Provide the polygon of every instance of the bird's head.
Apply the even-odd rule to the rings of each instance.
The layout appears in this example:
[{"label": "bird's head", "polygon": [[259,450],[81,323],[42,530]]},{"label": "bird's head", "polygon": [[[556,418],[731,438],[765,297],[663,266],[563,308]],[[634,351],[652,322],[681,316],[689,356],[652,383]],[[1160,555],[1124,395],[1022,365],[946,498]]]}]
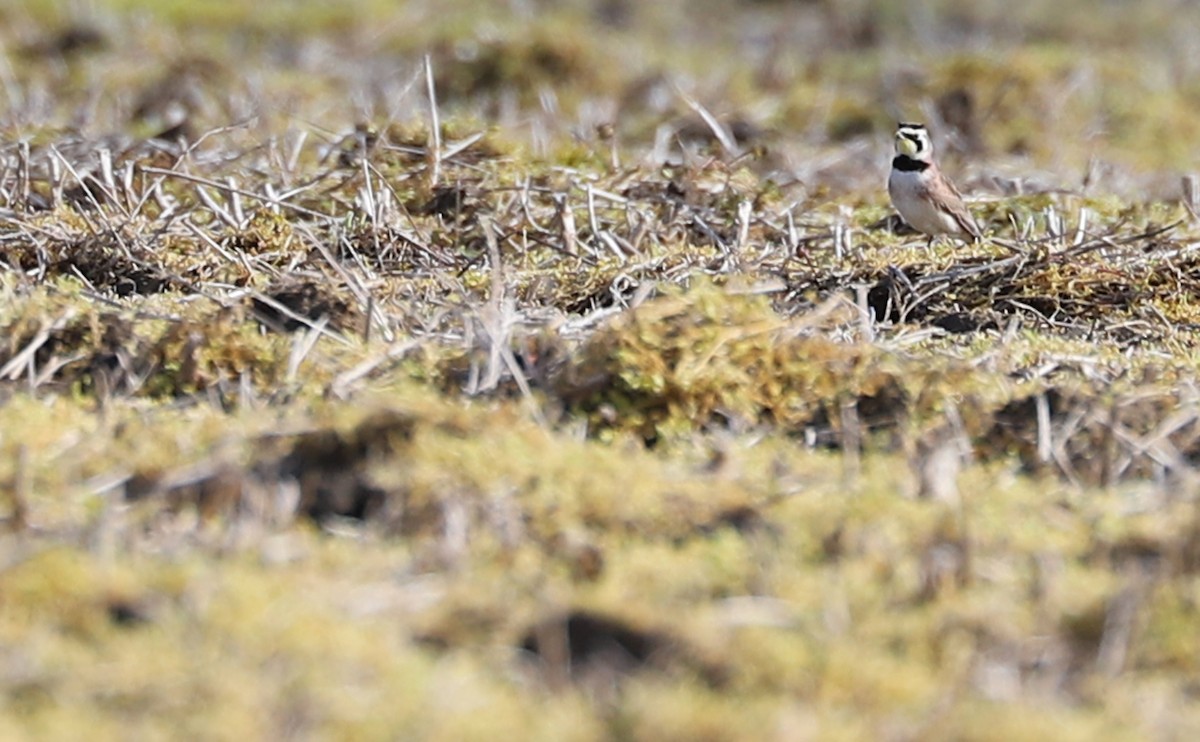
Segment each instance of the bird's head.
[{"label": "bird's head", "polygon": [[923,124],[907,123],[899,123],[895,136],[895,147],[897,154],[906,156],[923,161],[932,161],[932,143],[927,129]]}]

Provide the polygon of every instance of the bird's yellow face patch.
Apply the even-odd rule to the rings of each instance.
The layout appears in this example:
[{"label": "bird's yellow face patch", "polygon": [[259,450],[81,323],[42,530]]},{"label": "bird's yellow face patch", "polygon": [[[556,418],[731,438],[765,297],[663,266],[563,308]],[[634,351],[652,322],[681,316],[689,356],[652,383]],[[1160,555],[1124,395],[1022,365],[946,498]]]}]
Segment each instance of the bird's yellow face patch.
[{"label": "bird's yellow face patch", "polygon": [[911,138],[906,136],[901,132],[897,132],[895,139],[895,145],[897,153],[911,157],[915,157],[920,150],[919,144]]}]

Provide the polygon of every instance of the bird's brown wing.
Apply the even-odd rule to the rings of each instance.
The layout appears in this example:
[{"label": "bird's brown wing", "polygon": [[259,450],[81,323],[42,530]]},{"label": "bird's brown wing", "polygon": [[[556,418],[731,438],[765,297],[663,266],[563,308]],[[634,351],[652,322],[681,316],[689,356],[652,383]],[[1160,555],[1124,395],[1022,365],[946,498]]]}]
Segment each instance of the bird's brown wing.
[{"label": "bird's brown wing", "polygon": [[950,215],[964,232],[968,234],[977,241],[982,239],[982,233],[972,214],[966,206],[960,193],[951,181],[939,171],[938,176],[931,185],[930,190],[939,209]]}]

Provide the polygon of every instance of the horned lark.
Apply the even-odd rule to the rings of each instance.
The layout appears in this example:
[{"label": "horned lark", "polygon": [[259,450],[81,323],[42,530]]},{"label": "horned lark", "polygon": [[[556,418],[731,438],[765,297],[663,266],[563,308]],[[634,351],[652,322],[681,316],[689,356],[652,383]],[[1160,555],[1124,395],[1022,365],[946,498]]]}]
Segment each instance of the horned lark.
[{"label": "horned lark", "polygon": [[939,234],[971,240],[981,240],[980,229],[951,181],[942,173],[933,159],[932,144],[928,131],[923,124],[899,123],[895,138],[895,154],[888,183],[888,190],[892,203],[904,220],[915,229],[930,236],[930,243]]}]

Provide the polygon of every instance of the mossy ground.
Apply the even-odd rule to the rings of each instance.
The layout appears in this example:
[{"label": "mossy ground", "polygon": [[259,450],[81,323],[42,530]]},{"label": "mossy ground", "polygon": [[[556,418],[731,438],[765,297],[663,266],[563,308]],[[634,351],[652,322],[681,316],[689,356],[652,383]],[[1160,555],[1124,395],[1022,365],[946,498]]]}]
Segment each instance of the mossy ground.
[{"label": "mossy ground", "polygon": [[[90,3],[87,11],[49,0],[0,9],[5,106],[0,126],[0,739],[758,739],[1182,739],[1199,733],[1200,399],[1200,228],[1191,143],[1200,112],[1187,4],[973,3],[598,2]],[[989,238],[971,247],[896,233],[882,186],[895,119],[925,119]]]}]

